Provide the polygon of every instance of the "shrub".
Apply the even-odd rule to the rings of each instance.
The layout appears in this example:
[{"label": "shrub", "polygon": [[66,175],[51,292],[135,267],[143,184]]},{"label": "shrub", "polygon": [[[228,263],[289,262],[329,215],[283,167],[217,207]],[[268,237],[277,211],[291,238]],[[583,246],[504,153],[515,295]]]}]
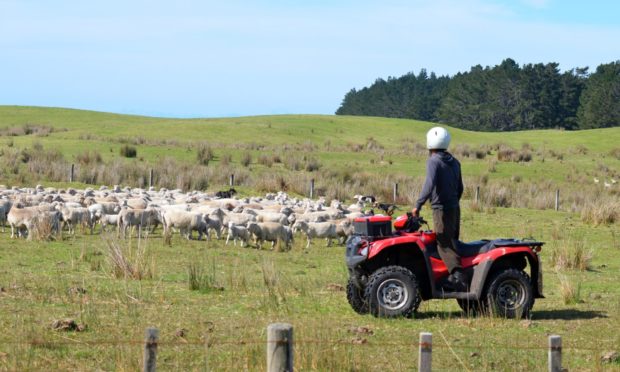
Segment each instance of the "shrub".
[{"label": "shrub", "polygon": [[241,163],[244,167],[248,167],[251,163],[252,161],[252,157],[250,153],[248,152],[244,152],[241,158],[240,164]]},{"label": "shrub", "polygon": [[120,155],[127,158],[135,158],[137,155],[137,150],[134,146],[126,145],[122,145],[120,149]]},{"label": "shrub", "polygon": [[318,171],[321,166],[318,160],[313,158],[311,158],[307,160],[305,166],[305,170],[309,172]]},{"label": "shrub", "polygon": [[258,163],[267,167],[272,167],[273,163],[274,163],[273,158],[274,157],[265,154],[261,154],[258,158]]},{"label": "shrub", "polygon": [[213,151],[211,147],[208,143],[203,142],[198,145],[197,152],[197,160],[200,165],[204,165],[206,166],[208,165],[210,161],[214,159],[214,155]]},{"label": "shrub", "polygon": [[99,152],[87,150],[76,156],[76,160],[79,164],[83,165],[87,165],[96,164],[102,163],[102,158],[100,154],[98,153]]}]

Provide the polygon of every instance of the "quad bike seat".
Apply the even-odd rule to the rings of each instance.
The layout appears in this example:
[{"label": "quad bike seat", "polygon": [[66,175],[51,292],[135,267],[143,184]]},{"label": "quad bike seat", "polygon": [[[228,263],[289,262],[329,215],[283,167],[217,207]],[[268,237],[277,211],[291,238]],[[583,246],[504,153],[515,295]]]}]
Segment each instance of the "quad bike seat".
[{"label": "quad bike seat", "polygon": [[490,242],[489,240],[477,240],[479,241],[474,241],[467,243],[459,241],[457,243],[457,250],[461,257],[468,257],[477,255],[480,253],[484,253],[488,251],[488,247]]},{"label": "quad bike seat", "polygon": [[[457,243],[457,251],[461,257],[469,257],[488,252],[494,249],[503,247],[518,246],[526,245],[531,246],[542,245],[542,242],[528,241],[524,241],[513,239],[500,239],[490,240],[484,239],[467,243],[459,241]],[[439,259],[441,259],[438,253],[436,242],[434,242],[427,246],[426,249],[430,256]]]}]

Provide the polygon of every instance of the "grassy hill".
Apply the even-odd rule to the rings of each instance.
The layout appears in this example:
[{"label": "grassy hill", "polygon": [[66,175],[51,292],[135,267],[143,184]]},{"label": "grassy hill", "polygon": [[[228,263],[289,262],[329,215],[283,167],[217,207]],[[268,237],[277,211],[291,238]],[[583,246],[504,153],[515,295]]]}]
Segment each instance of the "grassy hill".
[{"label": "grassy hill", "polygon": [[[433,368],[441,370],[511,371],[545,369],[548,334],[563,336],[563,367],[573,370],[618,370],[619,363],[601,363],[602,354],[620,350],[620,334],[600,331],[620,322],[620,258],[620,231],[617,222],[585,219],[596,204],[605,212],[618,214],[618,188],[604,188],[603,182],[619,178],[620,128],[576,132],[540,131],[510,133],[477,133],[453,129],[453,152],[461,159],[467,188],[463,204],[462,239],[532,236],[546,242],[542,252],[546,299],[536,300],[531,319],[520,321],[463,315],[455,301],[424,301],[414,319],[389,320],[357,315],[347,303],[343,288],[348,276],[341,247],[327,248],[318,240],[306,251],[305,240],[299,235],[291,251],[283,252],[226,246],[222,241],[188,241],[175,234],[170,245],[165,244],[160,229],[142,241],[116,241],[113,235],[80,233],[51,242],[9,239],[9,231],[0,234],[0,370],[140,370],[145,327],[156,326],[161,330],[157,365],[163,370],[265,370],[265,327],[272,322],[289,322],[295,326],[295,369],[330,371],[380,371],[413,369],[417,362],[416,344],[419,331],[433,332]],[[416,195],[425,174],[425,134],[433,123],[380,118],[295,115],[216,119],[162,119],[62,109],[0,106],[0,184],[31,186],[35,184],[83,187],[105,184],[144,185],[149,168],[156,169],[156,186],[221,189],[233,172],[243,193],[254,195],[287,187],[287,191],[305,195],[309,178],[317,179],[317,189],[328,196],[349,198],[356,193],[374,194],[390,201],[393,182],[400,182],[402,212]],[[133,280],[116,272],[109,253],[115,244],[147,274],[142,280]],[[69,318],[86,327],[81,333],[52,330],[54,320]],[[125,158],[119,153],[123,146],[136,147],[137,158]],[[67,183],[69,164],[76,164],[77,183]],[[553,211],[554,190],[561,189],[561,211]],[[199,290],[189,289],[192,276],[203,284]],[[481,201],[473,202],[474,187],[481,187]]]},{"label": "grassy hill", "polygon": [[[282,189],[302,195],[307,194],[309,180],[315,178],[319,194],[345,199],[356,193],[373,194],[389,200],[394,182],[399,182],[403,203],[410,203],[423,179],[426,159],[425,132],[436,124],[421,121],[354,116],[288,115],[209,119],[167,119],[55,108],[0,106],[0,167],[5,169],[0,182],[9,185],[65,185],[71,164],[76,164],[77,185],[120,184],[134,186],[147,186],[149,169],[155,169],[155,185],[171,188],[216,190],[227,185],[230,174],[235,174],[238,186],[249,191],[276,191]],[[507,194],[545,194],[544,200],[536,203],[548,208],[553,190],[562,189],[568,197],[575,192],[582,193],[584,186],[591,187],[592,193],[599,193],[605,180],[620,179],[620,143],[620,128],[600,129],[574,132],[554,130],[496,133],[473,132],[450,128],[453,138],[451,150],[461,161],[467,189],[465,197],[471,197],[475,187],[488,187],[485,197],[492,198],[491,192],[501,187],[512,189]],[[119,154],[122,146],[132,146],[137,152],[136,158],[125,158]],[[568,205],[584,203],[576,195],[566,199]],[[601,179],[600,185],[594,185],[593,178]],[[509,200],[504,206],[518,205]]]}]

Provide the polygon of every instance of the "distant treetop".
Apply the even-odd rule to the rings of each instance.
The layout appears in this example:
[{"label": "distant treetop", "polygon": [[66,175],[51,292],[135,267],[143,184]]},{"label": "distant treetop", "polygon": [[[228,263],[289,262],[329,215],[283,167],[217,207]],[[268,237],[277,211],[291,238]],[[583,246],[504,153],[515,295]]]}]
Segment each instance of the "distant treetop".
[{"label": "distant treetop", "polygon": [[356,115],[407,118],[448,124],[452,126],[470,130],[491,131],[507,131],[552,128],[561,128],[570,130],[620,126],[620,61],[599,65],[594,73],[588,74],[588,68],[574,68],[561,74],[557,63],[519,65],[509,57],[494,67],[473,66],[469,71],[451,76],[437,76],[422,69],[419,74],[409,73],[398,78],[378,79],[370,86],[360,90],[352,89],[345,96],[341,105],[336,112],[337,115]]}]

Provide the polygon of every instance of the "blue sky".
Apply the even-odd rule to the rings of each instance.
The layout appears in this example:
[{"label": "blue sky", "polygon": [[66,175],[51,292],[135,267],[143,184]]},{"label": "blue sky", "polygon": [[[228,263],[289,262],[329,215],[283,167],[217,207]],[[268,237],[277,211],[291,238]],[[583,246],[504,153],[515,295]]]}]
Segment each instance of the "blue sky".
[{"label": "blue sky", "polygon": [[368,86],[378,77],[399,76],[423,68],[441,75],[465,71],[474,65],[496,65],[509,56],[520,64],[558,62],[561,69],[589,66],[591,71],[598,65],[620,59],[620,1],[500,0],[375,1],[363,0],[308,0],[208,1],[188,0],[166,1],[0,0],[0,105],[12,104],[67,107],[124,113],[176,117],[211,117],[300,113],[333,114],[350,88]]}]

